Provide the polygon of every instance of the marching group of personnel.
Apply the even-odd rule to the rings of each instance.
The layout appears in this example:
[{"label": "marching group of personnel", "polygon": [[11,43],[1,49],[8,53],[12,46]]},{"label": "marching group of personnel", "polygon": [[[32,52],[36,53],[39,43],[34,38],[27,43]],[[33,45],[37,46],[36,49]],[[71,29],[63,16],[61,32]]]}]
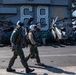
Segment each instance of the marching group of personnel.
[{"label": "marching group of personnel", "polygon": [[44,66],[44,64],[43,62],[42,64],[40,59],[38,50],[37,45],[37,38],[35,36],[36,31],[37,33],[38,27],[36,25],[32,25],[28,28],[30,29],[28,33],[28,37],[29,41],[28,43],[30,50],[30,52],[28,56],[26,58],[22,49],[22,47],[23,41],[25,44],[26,42],[27,41],[24,42],[25,39],[25,37],[23,33],[24,33],[23,30],[24,26],[24,22],[18,21],[17,24],[17,26],[13,31],[11,35],[10,41],[11,43],[13,54],[13,55],[9,62],[8,66],[6,70],[8,72],[14,72],[17,70],[13,69],[12,68],[12,67],[14,63],[16,58],[19,56],[21,60],[21,62],[24,67],[26,71],[26,73],[29,73],[34,71],[34,69],[30,69],[28,66],[27,60],[28,61],[31,57],[31,59],[35,58],[36,60],[36,64],[34,65]]}]

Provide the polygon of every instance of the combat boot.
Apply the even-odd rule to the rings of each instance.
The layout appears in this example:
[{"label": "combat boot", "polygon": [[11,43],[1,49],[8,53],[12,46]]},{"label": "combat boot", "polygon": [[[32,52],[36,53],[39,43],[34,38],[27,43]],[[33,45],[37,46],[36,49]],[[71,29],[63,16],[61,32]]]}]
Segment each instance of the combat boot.
[{"label": "combat boot", "polygon": [[7,68],[6,71],[9,72],[15,72],[16,70],[11,68]]},{"label": "combat boot", "polygon": [[26,68],[26,73],[30,73],[34,71],[34,69]]}]

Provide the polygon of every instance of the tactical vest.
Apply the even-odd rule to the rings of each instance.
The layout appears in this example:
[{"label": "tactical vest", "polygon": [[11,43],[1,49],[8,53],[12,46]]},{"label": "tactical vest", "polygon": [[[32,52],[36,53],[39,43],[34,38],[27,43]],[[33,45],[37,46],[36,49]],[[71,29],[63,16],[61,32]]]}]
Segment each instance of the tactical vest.
[{"label": "tactical vest", "polygon": [[[29,31],[33,34],[33,38],[36,43],[37,41],[37,39],[34,33],[35,32]],[[30,42],[28,43],[32,45],[32,43]],[[29,39],[29,41],[30,41],[30,40]]]}]

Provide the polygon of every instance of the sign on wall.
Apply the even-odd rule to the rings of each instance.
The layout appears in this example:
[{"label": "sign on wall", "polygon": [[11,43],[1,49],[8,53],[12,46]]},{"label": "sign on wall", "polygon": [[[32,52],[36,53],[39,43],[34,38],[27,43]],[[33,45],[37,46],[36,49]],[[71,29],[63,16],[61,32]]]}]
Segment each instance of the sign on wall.
[{"label": "sign on wall", "polygon": [[70,14],[67,8],[69,7],[64,6],[66,7],[62,6],[51,6],[50,10],[51,8],[51,17],[54,18],[58,16],[61,20],[62,19],[66,17],[70,17]]},{"label": "sign on wall", "polygon": [[[20,12],[21,19],[24,19],[25,21],[26,22],[32,17],[35,18],[35,24],[37,22],[42,22],[42,26],[41,30],[44,31],[45,29],[45,31],[49,29],[49,27],[51,24],[50,19],[51,21],[53,17],[53,19],[56,18],[58,16],[59,19],[62,19],[66,17],[70,17],[69,16],[68,12],[67,7],[62,7],[64,6],[60,7],[62,6],[52,6],[51,5],[50,10],[48,6],[36,6],[34,9],[34,6],[23,6],[20,8],[21,14]],[[37,24],[39,25],[41,23]],[[26,24],[27,24],[28,23],[26,23]],[[50,24],[50,25],[49,26],[49,24]]]},{"label": "sign on wall", "polygon": [[[43,22],[41,30],[48,30],[49,26],[48,17],[48,7],[46,6],[38,6],[36,10],[37,12],[33,11],[33,7],[31,6],[22,6],[21,9],[21,14],[20,12],[21,19],[25,19],[23,20],[27,19],[31,19],[29,18],[32,17],[37,18],[37,22]],[[31,15],[34,13],[35,12],[35,14],[38,16],[36,17],[35,15]]]}]

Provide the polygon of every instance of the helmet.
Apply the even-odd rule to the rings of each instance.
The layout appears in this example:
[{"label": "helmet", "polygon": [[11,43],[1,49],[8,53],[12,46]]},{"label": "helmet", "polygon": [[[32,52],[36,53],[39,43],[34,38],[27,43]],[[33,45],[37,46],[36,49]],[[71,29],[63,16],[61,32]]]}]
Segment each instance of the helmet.
[{"label": "helmet", "polygon": [[24,26],[24,22],[20,20],[20,21],[17,22],[17,26]]},{"label": "helmet", "polygon": [[28,28],[31,30],[33,30],[37,29],[37,26],[36,25],[32,25]]}]

